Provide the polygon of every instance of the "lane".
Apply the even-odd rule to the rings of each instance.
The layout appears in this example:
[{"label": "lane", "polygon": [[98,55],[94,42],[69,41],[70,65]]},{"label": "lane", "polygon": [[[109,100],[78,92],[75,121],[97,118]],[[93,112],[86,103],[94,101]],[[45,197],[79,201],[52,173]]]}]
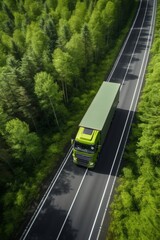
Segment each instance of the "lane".
[{"label": "lane", "polygon": [[62,169],[58,177],[51,188],[48,195],[44,200],[41,205],[38,209],[38,214],[36,214],[22,236],[21,239],[26,239],[33,240],[37,239],[39,240],[56,239],[52,237],[58,235],[63,224],[64,220],[73,201],[80,185],[83,179],[83,177],[86,173],[86,169],[81,168],[77,168],[72,162],[71,158],[69,153],[69,158]]},{"label": "lane", "polygon": [[[35,240],[39,240],[43,239],[47,240],[52,239],[78,239],[82,240],[89,239],[96,239],[100,232],[99,230],[102,224],[103,213],[105,212],[106,204],[110,199],[111,193],[113,189],[118,164],[121,158],[120,153],[117,157],[114,166],[112,165],[123,130],[124,125],[130,109],[131,100],[133,96],[144,55],[146,50],[145,46],[148,44],[147,48],[149,47],[149,43],[147,43],[151,21],[151,17],[154,2],[147,0],[142,0],[135,23],[126,43],[113,72],[109,80],[122,83],[125,80],[122,86],[119,105],[102,151],[100,159],[94,170],[87,170],[83,168],[75,166],[72,162],[72,158],[69,152],[64,163],[53,182],[49,188],[30,222],[22,236],[21,239]],[[125,137],[122,142],[121,153],[122,153],[126,139]],[[145,16],[145,21],[143,22],[143,16]],[[129,129],[129,124],[125,126]],[[132,108],[130,112],[135,111]],[[140,40],[137,42],[137,37]],[[134,56],[131,55],[133,54],[135,48]],[[104,192],[105,187],[107,191]],[[123,135],[126,136],[127,132]]]},{"label": "lane", "polygon": [[[139,8],[137,14],[138,14],[136,17],[132,27],[127,38],[127,42],[123,45],[125,46],[123,50],[120,54],[120,56],[118,59],[118,64],[116,61],[116,66],[113,67],[114,70],[111,74],[108,79],[109,81],[121,83],[125,76],[128,65],[132,56],[132,54],[134,51],[135,46],[137,43],[137,39],[139,42],[139,33],[141,32],[142,24],[143,26],[144,17],[146,13],[147,2],[145,1],[140,1],[140,3]],[[136,61],[136,57],[134,57],[135,62]],[[136,29],[136,31],[133,31],[133,29]]]}]

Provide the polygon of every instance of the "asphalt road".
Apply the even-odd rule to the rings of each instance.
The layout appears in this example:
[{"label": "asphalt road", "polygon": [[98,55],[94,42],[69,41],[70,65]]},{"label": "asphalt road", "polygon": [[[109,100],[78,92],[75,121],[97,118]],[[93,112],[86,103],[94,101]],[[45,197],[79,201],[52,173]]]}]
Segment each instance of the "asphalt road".
[{"label": "asphalt road", "polygon": [[120,101],[101,153],[100,158],[94,170],[90,170],[76,166],[72,162],[71,147],[56,175],[52,181],[49,187],[32,218],[23,233],[20,239],[33,240],[86,240],[105,239],[107,229],[109,220],[109,216],[108,211],[109,207],[122,159],[123,153],[128,137],[131,126],[143,83],[144,76],[149,54],[149,51],[152,40],[156,6],[156,0],[141,0],[135,20],[127,38],[107,81],[116,82],[121,83]]}]

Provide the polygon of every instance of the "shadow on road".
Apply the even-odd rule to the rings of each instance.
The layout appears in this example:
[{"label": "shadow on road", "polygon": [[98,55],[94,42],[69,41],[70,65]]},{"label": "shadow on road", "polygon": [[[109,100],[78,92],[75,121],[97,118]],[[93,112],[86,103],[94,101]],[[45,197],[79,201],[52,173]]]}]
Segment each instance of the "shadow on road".
[{"label": "shadow on road", "polygon": [[[122,158],[125,142],[126,144],[126,138],[128,135],[129,128],[129,123],[134,113],[133,111],[129,112],[128,110],[120,109],[118,108],[116,111],[115,116],[112,122],[102,149],[99,160],[98,160],[96,165],[93,171],[103,174],[109,175],[110,174],[113,176],[117,175],[117,166],[119,165]],[[125,120],[128,119],[127,121]]]}]

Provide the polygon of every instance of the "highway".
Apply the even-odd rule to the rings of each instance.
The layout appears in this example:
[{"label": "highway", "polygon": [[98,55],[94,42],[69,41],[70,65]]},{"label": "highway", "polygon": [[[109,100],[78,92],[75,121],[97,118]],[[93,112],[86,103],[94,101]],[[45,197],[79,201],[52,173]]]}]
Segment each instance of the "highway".
[{"label": "highway", "polygon": [[149,56],[149,52],[152,41],[153,35],[156,11],[156,0],[140,0],[140,4],[133,24],[119,55],[108,78],[106,81],[121,83],[120,101],[108,133],[98,162],[94,169],[90,170],[74,165],[72,161],[72,145],[68,152],[39,205],[19,240],[97,240],[105,240],[106,232],[108,227],[109,217],[109,207],[113,194],[120,167],[123,160],[123,153],[129,134],[134,115],[143,84],[145,72]]}]

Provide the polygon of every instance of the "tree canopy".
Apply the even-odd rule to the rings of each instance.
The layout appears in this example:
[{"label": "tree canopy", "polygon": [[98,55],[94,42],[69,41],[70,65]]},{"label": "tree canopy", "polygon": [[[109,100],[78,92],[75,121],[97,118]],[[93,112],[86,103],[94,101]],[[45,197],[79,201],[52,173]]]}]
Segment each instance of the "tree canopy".
[{"label": "tree canopy", "polygon": [[[73,126],[78,123],[80,115],[79,111],[83,112],[95,90],[91,91],[92,85],[97,81],[95,77],[93,78],[95,66],[101,63],[104,56],[108,54],[116,42],[121,29],[125,27],[132,11],[135,5],[135,1],[117,0],[41,0],[20,0],[16,1],[12,0],[2,0],[0,4],[0,113],[0,171],[1,175],[0,184],[2,195],[0,198],[0,220],[1,224],[0,231],[0,237],[4,240],[12,238],[24,215],[29,204],[38,194],[36,194],[42,185],[42,181],[50,174],[58,160],[61,157],[70,137],[73,132]],[[62,139],[61,134],[62,130],[66,132],[66,128],[69,132],[68,137]],[[121,17],[119,22],[119,13]]]},{"label": "tree canopy", "polygon": [[136,121],[132,127],[132,132],[130,138],[130,142],[127,146],[124,158],[125,162],[125,166],[122,170],[122,175],[120,179],[120,183],[111,209],[112,220],[110,226],[110,233],[107,239],[124,240],[128,240],[141,239],[146,240],[150,239],[159,240],[160,236],[159,226],[160,226],[160,179],[160,89],[160,71],[159,64],[160,44],[159,39],[160,21],[160,3],[158,0],[158,7],[154,41],[151,50],[151,57],[145,78],[145,85],[142,92],[136,115]]}]

